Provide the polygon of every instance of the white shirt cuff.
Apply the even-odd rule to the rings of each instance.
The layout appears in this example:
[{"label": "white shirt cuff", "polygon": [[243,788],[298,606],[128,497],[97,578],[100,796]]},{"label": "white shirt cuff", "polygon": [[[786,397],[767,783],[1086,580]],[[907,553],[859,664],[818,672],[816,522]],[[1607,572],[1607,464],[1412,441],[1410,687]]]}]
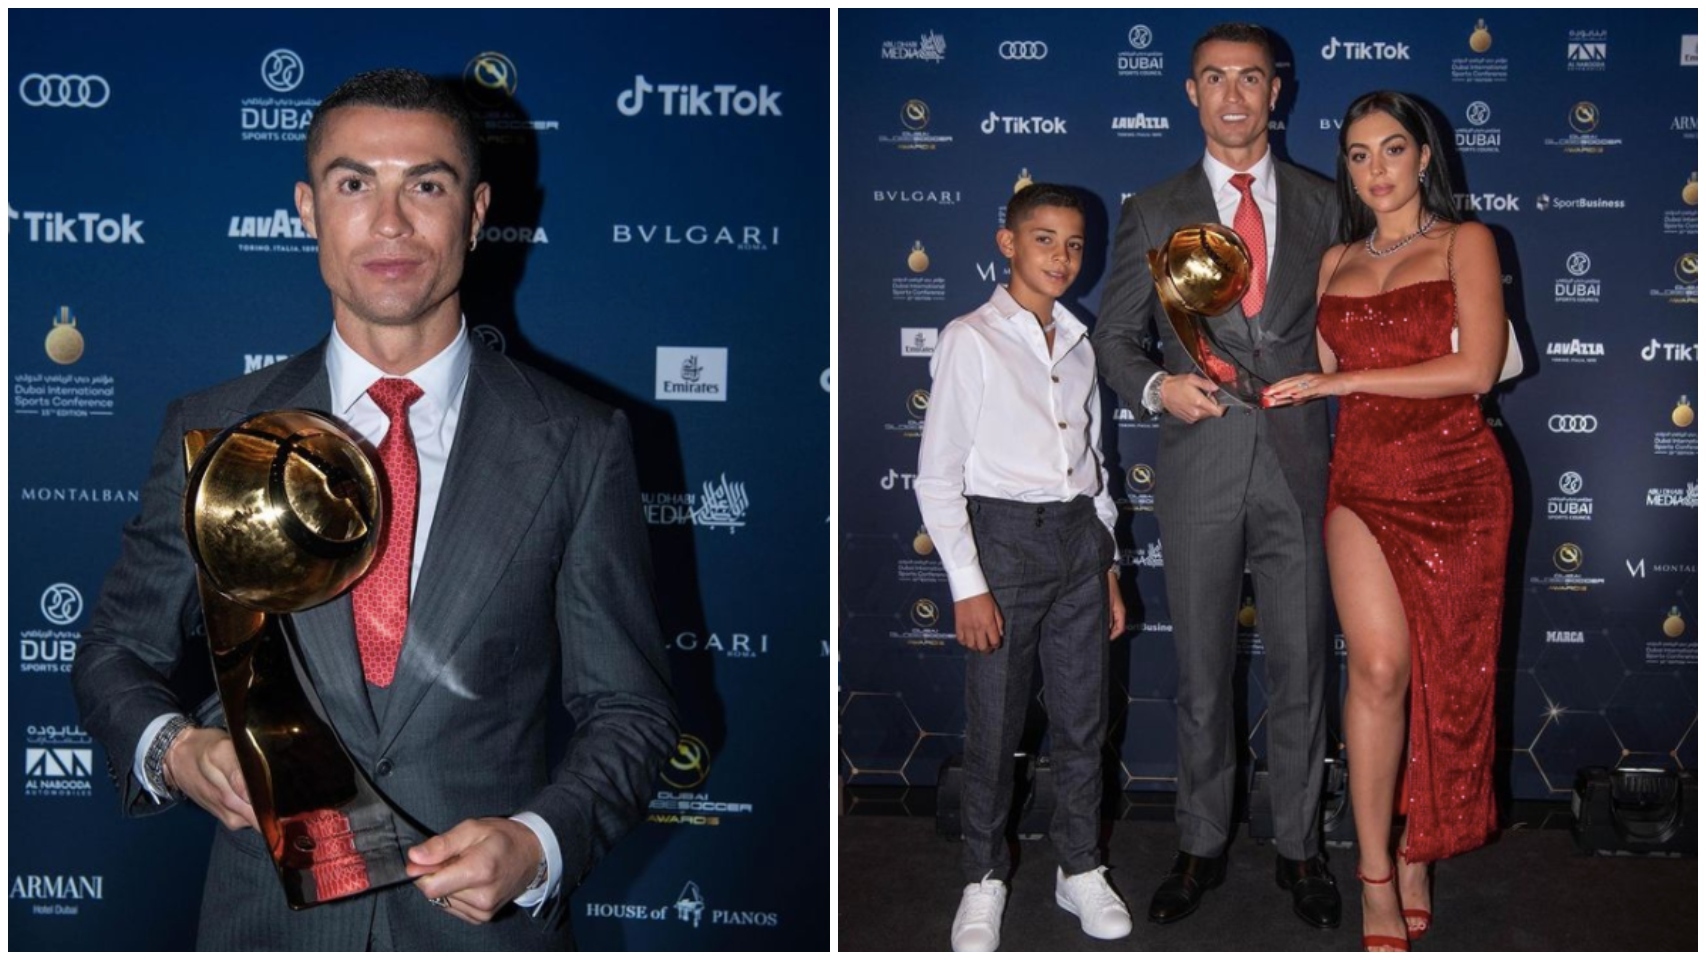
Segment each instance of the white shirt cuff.
[{"label": "white shirt cuff", "polygon": [[985,593],[991,592],[979,565],[972,565],[967,567],[946,570],[952,597],[956,602]]},{"label": "white shirt cuff", "polygon": [[547,881],[540,887],[525,891],[513,901],[517,907],[533,911],[536,916],[544,903],[557,894],[560,888],[563,869],[560,847],[550,826],[538,815],[528,811],[523,811],[509,818],[526,826],[534,832],[539,841],[547,863]]},{"label": "white shirt cuff", "polygon": [[150,747],[165,725],[171,720],[182,714],[166,713],[156,718],[145,728],[135,750],[132,772],[136,780],[157,803],[163,804],[171,801],[172,797],[155,789],[156,785],[150,782],[145,773],[145,760]]}]

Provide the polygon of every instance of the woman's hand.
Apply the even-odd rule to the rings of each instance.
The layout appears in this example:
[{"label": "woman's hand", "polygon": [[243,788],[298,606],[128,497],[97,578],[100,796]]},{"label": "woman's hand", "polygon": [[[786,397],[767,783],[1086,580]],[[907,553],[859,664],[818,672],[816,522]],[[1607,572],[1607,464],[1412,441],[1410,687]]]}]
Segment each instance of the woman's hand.
[{"label": "woman's hand", "polygon": [[1331,396],[1341,396],[1355,391],[1348,374],[1334,373],[1307,373],[1277,381],[1262,391],[1263,408],[1295,405]]}]

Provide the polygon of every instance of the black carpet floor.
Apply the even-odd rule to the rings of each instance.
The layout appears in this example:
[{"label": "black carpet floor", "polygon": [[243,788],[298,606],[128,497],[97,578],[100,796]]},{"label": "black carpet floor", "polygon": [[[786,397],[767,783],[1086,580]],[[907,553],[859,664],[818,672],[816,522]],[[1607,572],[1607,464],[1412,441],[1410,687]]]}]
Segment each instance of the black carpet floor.
[{"label": "black carpet floor", "polygon": [[[1576,852],[1567,829],[1508,830],[1495,844],[1439,864],[1435,878],[1434,928],[1413,948],[1417,951],[1696,951],[1697,945],[1698,860],[1691,859],[1588,857]],[[1114,822],[1108,842],[1109,877],[1133,910],[1135,930],[1124,940],[1105,942],[1083,936],[1076,919],[1057,907],[1053,898],[1054,858],[1047,841],[1022,841],[1002,930],[1002,951],[1132,950],[1151,951],[1359,951],[1361,904],[1352,848],[1328,852],[1345,901],[1344,924],[1335,931],[1309,929],[1291,913],[1289,895],[1275,886],[1273,847],[1237,838],[1232,845],[1228,882],[1209,893],[1194,916],[1164,927],[1145,920],[1148,899],[1171,862],[1176,837],[1171,822]],[[839,819],[838,945],[841,951],[945,950],[963,884],[958,869],[959,843],[937,837],[931,817],[842,815]]]}]

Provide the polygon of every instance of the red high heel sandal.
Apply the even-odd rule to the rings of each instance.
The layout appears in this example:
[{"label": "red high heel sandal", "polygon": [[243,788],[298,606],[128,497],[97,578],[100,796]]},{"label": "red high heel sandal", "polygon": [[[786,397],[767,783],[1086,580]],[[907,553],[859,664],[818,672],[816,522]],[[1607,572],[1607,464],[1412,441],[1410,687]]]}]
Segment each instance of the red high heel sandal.
[{"label": "red high heel sandal", "polygon": [[[1362,939],[1364,952],[1375,952],[1375,948],[1380,947],[1390,948],[1394,952],[1410,952],[1410,939],[1383,935],[1363,934]],[[1356,873],[1357,879],[1366,885],[1384,885],[1393,883],[1396,873],[1396,869],[1385,878],[1376,880],[1366,877],[1358,867]]]}]

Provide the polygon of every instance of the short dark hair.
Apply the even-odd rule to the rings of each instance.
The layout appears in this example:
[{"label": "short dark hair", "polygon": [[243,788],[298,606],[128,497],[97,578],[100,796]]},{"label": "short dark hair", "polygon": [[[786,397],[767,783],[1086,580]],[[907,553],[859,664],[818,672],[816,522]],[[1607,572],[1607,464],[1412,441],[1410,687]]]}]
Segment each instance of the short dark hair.
[{"label": "short dark hair", "polygon": [[1038,207],[1049,206],[1077,210],[1082,216],[1083,202],[1077,193],[1064,186],[1047,183],[1033,183],[1014,193],[1007,204],[1004,222],[1004,228],[1011,230],[1024,221]]},{"label": "short dark hair", "polygon": [[1264,55],[1270,77],[1275,74],[1275,57],[1272,41],[1266,29],[1256,24],[1231,22],[1213,25],[1194,43],[1191,52],[1191,73],[1194,77],[1198,51],[1207,43],[1217,41],[1251,44],[1260,48]]},{"label": "short dark hair", "polygon": [[418,111],[435,113],[451,121],[468,169],[467,191],[480,182],[480,124],[458,88],[448,81],[403,68],[388,68],[358,74],[345,81],[323,100],[313,114],[306,136],[305,155],[309,184],[313,183],[312,159],[323,141],[326,120],[333,111],[347,107],[367,106],[402,111]]},{"label": "short dark hair", "polygon": [[1375,216],[1357,195],[1349,176],[1346,157],[1349,130],[1353,123],[1374,112],[1385,113],[1397,121],[1420,149],[1425,145],[1430,157],[1421,191],[1422,215],[1431,215],[1446,223],[1456,222],[1458,218],[1453,187],[1440,138],[1427,110],[1419,100],[1405,93],[1393,91],[1374,91],[1358,97],[1347,110],[1340,127],[1336,169],[1336,178],[1341,212],[1340,241],[1347,242],[1371,233],[1375,226]]}]

